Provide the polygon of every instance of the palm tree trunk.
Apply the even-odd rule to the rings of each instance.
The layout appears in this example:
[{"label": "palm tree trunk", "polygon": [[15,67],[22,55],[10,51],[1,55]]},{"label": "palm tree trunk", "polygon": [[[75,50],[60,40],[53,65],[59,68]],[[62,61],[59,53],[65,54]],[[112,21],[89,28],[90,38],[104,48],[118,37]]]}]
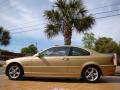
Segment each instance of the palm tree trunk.
[{"label": "palm tree trunk", "polygon": [[64,26],[64,45],[71,45],[71,42],[72,32],[68,25],[66,23]]}]

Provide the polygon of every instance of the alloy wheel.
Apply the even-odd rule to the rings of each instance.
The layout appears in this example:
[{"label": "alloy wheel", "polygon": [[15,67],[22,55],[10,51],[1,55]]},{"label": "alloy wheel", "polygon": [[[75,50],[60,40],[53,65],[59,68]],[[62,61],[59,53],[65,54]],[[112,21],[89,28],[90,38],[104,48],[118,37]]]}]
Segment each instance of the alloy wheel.
[{"label": "alloy wheel", "polygon": [[12,66],[9,68],[9,75],[11,79],[16,79],[20,76],[21,72],[20,74],[20,68],[16,65]]},{"label": "alloy wheel", "polygon": [[97,69],[93,67],[90,67],[86,69],[85,74],[85,78],[89,81],[93,82],[97,80],[99,76],[99,73]]}]

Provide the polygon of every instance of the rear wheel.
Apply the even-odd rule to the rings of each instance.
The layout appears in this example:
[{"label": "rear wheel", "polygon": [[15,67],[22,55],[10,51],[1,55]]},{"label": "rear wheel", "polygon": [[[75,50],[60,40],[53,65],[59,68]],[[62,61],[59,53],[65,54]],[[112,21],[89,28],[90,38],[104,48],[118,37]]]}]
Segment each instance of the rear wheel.
[{"label": "rear wheel", "polygon": [[83,71],[82,76],[82,77],[85,81],[90,82],[95,82],[99,80],[100,78],[100,74],[101,76],[99,69],[97,67],[91,66],[86,67]]},{"label": "rear wheel", "polygon": [[7,72],[9,79],[13,80],[22,79],[23,77],[23,70],[21,66],[16,64],[13,64],[9,66],[7,70]]}]

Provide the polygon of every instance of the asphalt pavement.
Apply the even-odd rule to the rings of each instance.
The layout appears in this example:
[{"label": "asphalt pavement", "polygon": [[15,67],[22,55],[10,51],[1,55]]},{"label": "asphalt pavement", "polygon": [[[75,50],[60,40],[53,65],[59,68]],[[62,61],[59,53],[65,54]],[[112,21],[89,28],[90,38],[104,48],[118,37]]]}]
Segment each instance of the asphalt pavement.
[{"label": "asphalt pavement", "polygon": [[3,75],[4,74],[3,69],[4,68],[0,67],[0,75]]},{"label": "asphalt pavement", "polygon": [[8,77],[4,76],[6,75],[1,75],[0,78],[0,90],[106,90],[104,89],[109,90],[120,90],[120,77],[118,76],[113,76],[105,77],[101,78],[99,82],[95,83],[87,83],[82,80],[76,79],[66,79],[50,78],[27,78],[23,80],[9,80]]}]

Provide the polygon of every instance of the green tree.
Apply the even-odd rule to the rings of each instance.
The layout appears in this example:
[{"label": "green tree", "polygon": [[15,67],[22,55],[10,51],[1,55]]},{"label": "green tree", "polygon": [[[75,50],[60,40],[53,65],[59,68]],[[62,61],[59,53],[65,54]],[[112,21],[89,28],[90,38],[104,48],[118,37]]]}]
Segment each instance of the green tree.
[{"label": "green tree", "polygon": [[120,41],[118,45],[118,46],[120,50]]},{"label": "green tree", "polygon": [[114,40],[113,42],[112,38],[102,37],[100,38],[97,40],[96,39],[95,46],[95,50],[102,53],[117,53],[119,56],[120,52],[119,46]]},{"label": "green tree", "polygon": [[27,47],[25,47],[21,49],[21,53],[27,55],[33,55],[37,53],[38,52],[37,47],[33,44],[32,44]]},{"label": "green tree", "polygon": [[95,45],[96,38],[95,38],[93,33],[84,33],[83,39],[82,40],[85,48],[93,49],[94,47],[94,43]]},{"label": "green tree", "polygon": [[94,17],[92,15],[88,15],[86,8],[84,7],[82,1],[80,0],[57,0],[54,4],[54,8],[51,10],[46,10],[44,13],[44,14],[48,21],[48,23],[45,30],[45,34],[46,34],[48,38],[52,38],[56,36],[61,33],[63,35],[64,39],[64,44],[67,45],[71,45],[71,41],[72,35],[73,30],[75,30],[79,33],[84,32],[91,28],[94,25],[95,21]]},{"label": "green tree", "polygon": [[10,33],[2,27],[0,27],[0,45],[4,45],[5,46],[9,45],[10,41]]},{"label": "green tree", "polygon": [[119,53],[118,54],[119,64],[120,66],[120,41],[119,43]]}]

